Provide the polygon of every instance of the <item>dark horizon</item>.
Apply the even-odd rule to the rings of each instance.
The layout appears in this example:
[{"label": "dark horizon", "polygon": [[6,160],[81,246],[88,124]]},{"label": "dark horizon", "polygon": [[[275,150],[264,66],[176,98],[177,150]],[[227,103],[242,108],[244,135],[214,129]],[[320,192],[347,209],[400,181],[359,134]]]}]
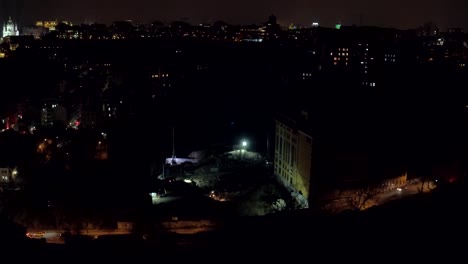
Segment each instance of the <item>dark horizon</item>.
[{"label": "dark horizon", "polygon": [[369,25],[404,29],[415,28],[429,21],[436,23],[442,31],[452,27],[468,28],[468,18],[464,17],[463,11],[468,9],[468,2],[461,0],[451,0],[443,2],[415,0],[409,1],[388,1],[377,3],[367,0],[359,0],[351,2],[340,0],[329,2],[318,0],[313,2],[276,0],[267,4],[261,1],[247,1],[243,0],[234,2],[222,1],[202,0],[197,3],[185,0],[170,1],[166,0],[153,1],[149,0],[94,0],[73,1],[69,0],[47,0],[43,1],[31,0],[2,0],[0,16],[16,16],[21,23],[26,25],[38,20],[51,20],[56,19],[77,22],[96,22],[108,24],[118,20],[133,20],[139,22],[148,23],[155,20],[159,20],[166,23],[177,20],[185,20],[191,24],[211,23],[220,19],[231,24],[251,24],[264,22],[270,14],[274,14],[278,17],[278,21],[283,27],[292,23],[306,26],[318,21],[322,26],[331,27],[339,21],[344,25]]}]

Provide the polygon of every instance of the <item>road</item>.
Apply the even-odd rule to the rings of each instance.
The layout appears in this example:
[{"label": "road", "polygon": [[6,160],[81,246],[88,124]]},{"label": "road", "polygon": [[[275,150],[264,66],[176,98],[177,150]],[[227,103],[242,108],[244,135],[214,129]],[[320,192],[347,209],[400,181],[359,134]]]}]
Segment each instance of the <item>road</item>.
[{"label": "road", "polygon": [[[419,193],[418,188],[420,188],[422,184],[418,181],[407,185],[407,188],[401,189],[401,192],[397,189],[382,193],[376,196],[373,200],[375,203],[375,205],[380,205],[394,200],[399,199],[413,195]],[[426,184],[425,182],[424,191],[425,193],[431,191],[431,189],[427,188]],[[434,183],[430,183],[431,188],[435,188]]]},{"label": "road", "polygon": [[[368,200],[365,204],[362,209],[363,210],[367,209],[371,207],[381,205],[389,202],[395,200],[414,195],[419,193],[418,187],[421,187],[421,182],[417,181],[410,183],[408,183],[407,187],[400,190],[396,189],[380,193],[376,195],[372,198]],[[340,196],[342,197],[337,197],[327,204],[326,204],[324,208],[333,212],[339,212],[347,209],[351,209],[346,197]],[[431,189],[427,188],[427,183],[425,183],[424,192],[430,192],[435,186],[433,182],[429,183]]]},{"label": "road", "polygon": [[[45,238],[47,243],[58,244],[64,244],[64,240],[59,236],[65,231],[63,230],[32,230],[28,229],[28,232],[31,233],[37,232],[42,231],[40,232],[45,232],[44,238]],[[82,235],[85,235],[93,237],[97,237],[105,235],[123,235],[130,234],[130,231],[126,230],[89,230],[87,231],[82,231]]]}]

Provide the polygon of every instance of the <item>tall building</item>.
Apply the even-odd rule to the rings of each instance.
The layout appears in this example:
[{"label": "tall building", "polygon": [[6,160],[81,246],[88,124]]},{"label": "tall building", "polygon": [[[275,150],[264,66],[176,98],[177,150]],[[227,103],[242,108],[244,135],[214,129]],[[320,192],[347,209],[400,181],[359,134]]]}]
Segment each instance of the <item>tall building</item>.
[{"label": "tall building", "polygon": [[14,22],[13,21],[11,17],[9,17],[8,21],[4,24],[3,29],[3,35],[2,35],[5,39],[5,37],[14,36],[19,36],[19,31],[16,23]]},{"label": "tall building", "polygon": [[303,202],[304,207],[308,207],[308,200],[310,199],[312,166],[312,137],[304,130],[300,129],[296,121],[285,117],[276,120],[275,160],[274,161],[274,173],[279,179],[298,199],[298,200]]},{"label": "tall building", "polygon": [[66,108],[58,104],[59,103],[55,100],[49,99],[48,100],[44,100],[43,106],[41,110],[41,125],[44,127],[52,127],[56,124],[60,124],[65,126],[67,123],[67,113]]}]

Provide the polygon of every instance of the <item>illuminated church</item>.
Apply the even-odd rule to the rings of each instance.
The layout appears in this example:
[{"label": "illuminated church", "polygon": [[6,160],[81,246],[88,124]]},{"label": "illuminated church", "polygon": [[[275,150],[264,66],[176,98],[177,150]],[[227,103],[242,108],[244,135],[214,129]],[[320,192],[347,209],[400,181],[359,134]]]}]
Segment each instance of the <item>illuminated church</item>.
[{"label": "illuminated church", "polygon": [[13,21],[11,17],[10,17],[6,23],[4,24],[3,29],[3,35],[2,35],[5,39],[5,37],[14,36],[19,36],[19,32],[17,26]]}]

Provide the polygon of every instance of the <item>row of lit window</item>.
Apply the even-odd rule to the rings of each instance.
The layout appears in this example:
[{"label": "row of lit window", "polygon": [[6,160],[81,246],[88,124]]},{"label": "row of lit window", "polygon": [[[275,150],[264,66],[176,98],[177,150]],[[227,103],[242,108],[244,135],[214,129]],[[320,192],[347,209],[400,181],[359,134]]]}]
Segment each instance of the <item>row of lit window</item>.
[{"label": "row of lit window", "polygon": [[[344,53],[339,52],[337,56],[347,56],[350,54],[346,52],[347,53],[342,52]],[[334,53],[332,52],[331,51],[330,56],[333,56]]]},{"label": "row of lit window", "polygon": [[374,82],[362,82],[362,85],[368,86],[367,85],[371,87],[375,87],[376,85],[376,83]]},{"label": "row of lit window", "polygon": [[150,76],[153,78],[165,78],[169,77],[169,74],[154,74]]},{"label": "row of lit window", "polygon": [[70,36],[66,37],[68,36],[61,36],[58,38],[65,39],[83,39],[83,37],[82,36],[76,37]]},{"label": "row of lit window", "polygon": [[[338,62],[336,61],[335,60],[333,64],[335,65],[338,65]],[[348,65],[348,62],[345,62],[345,65]]]},{"label": "row of lit window", "polygon": [[464,64],[459,64],[459,66],[463,68],[464,66],[465,68],[465,64],[463,63]]},{"label": "row of lit window", "polygon": [[[342,59],[339,57],[334,57],[334,61],[339,61]],[[348,61],[348,59],[346,56],[345,60]]]},{"label": "row of lit window", "polygon": [[338,51],[347,51],[350,49],[346,48],[338,48]]}]

